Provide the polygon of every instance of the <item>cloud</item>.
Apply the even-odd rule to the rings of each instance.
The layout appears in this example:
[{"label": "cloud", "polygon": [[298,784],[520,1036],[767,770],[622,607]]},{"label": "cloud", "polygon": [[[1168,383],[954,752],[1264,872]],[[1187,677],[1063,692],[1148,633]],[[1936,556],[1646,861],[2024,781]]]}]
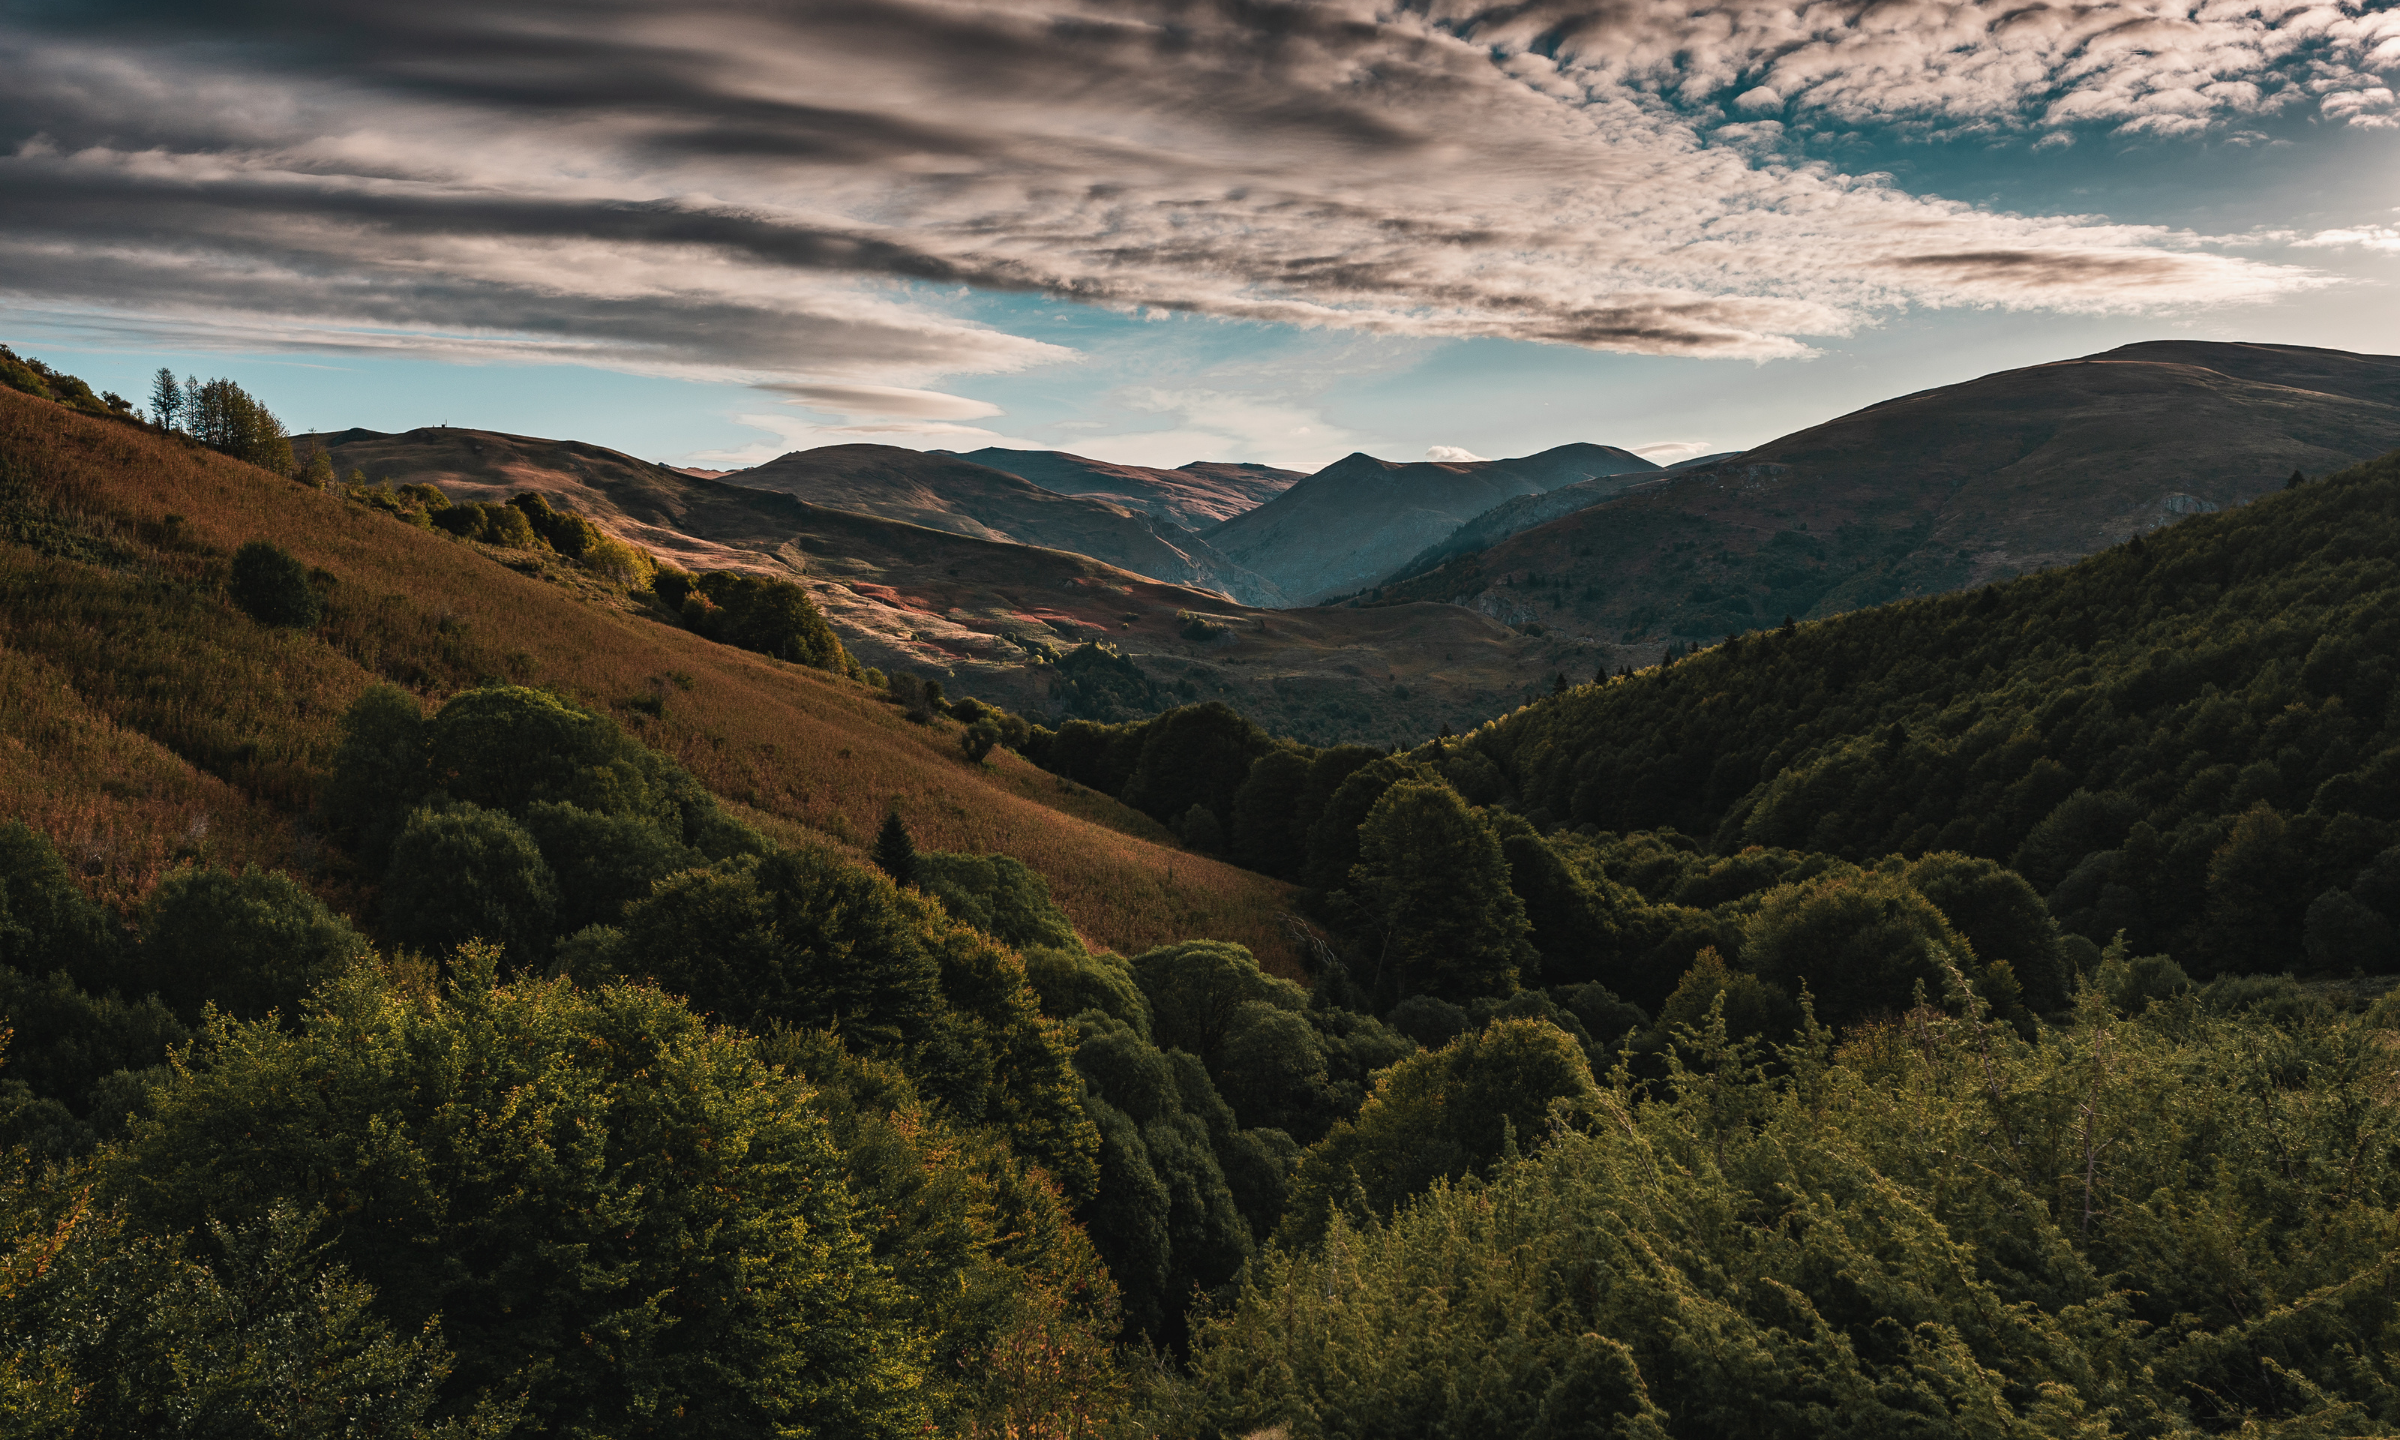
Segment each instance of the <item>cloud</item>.
[{"label": "cloud", "polygon": [[2289,243],[2299,248],[2322,248],[2353,247],[2400,252],[2400,227],[2384,226],[2367,226],[2358,228],[2325,230]]},{"label": "cloud", "polygon": [[1124,409],[1167,417],[1165,426],[1078,437],[1071,444],[1077,454],[1128,464],[1174,466],[1195,461],[1252,460],[1309,473],[1382,439],[1332,423],[1308,398],[1200,387],[1126,386],[1108,397]]},{"label": "cloud", "polygon": [[1004,411],[992,403],[936,392],[887,386],[819,382],[815,383],[764,383],[757,388],[790,397],[784,403],[849,415],[893,416],[927,420],[963,420],[1001,415]]},{"label": "cloud", "polygon": [[1682,460],[1710,453],[1710,443],[1705,441],[1676,441],[1672,442],[1659,442],[1633,447],[1633,453],[1661,465],[1671,465]]},{"label": "cloud", "polygon": [[1384,336],[1507,338],[1642,353],[1765,359],[1802,356],[1903,306],[2152,311],[2260,299],[2326,282],[2302,267],[2228,255],[2212,237],[2091,217],[1995,214],[1789,155],[1785,124],[1883,125],[1904,133],[2198,133],[2301,107],[2353,125],[2388,121],[2400,14],[2308,1],[2086,0],[2073,9],[1984,0],[1747,1],[1696,13],[1668,0],[1293,4],[894,0],[694,1],[667,12],[628,0],[316,0],[182,5],[95,0],[72,7],[11,7],[0,37],[0,289],[62,323],[297,351],[407,349],[461,359],[547,359],[796,387],[792,398],[847,414],[925,421],[988,417],[922,385],[1073,360],[1073,351],[967,319],[960,290],[1028,292],[1145,315],[1202,315]]},{"label": "cloud", "polygon": [[1426,452],[1426,460],[1442,463],[1459,463],[1487,461],[1490,457],[1481,456],[1460,447],[1436,444],[1429,447]]}]

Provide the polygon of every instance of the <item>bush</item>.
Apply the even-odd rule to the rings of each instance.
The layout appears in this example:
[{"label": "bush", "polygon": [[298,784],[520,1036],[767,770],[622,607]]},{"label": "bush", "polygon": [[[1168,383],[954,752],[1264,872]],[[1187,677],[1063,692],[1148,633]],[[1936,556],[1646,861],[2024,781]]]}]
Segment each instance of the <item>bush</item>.
[{"label": "bush", "polygon": [[1071,921],[1053,900],[1046,879],[1009,855],[974,855],[927,851],[914,853],[913,870],[916,885],[941,902],[953,917],[1013,947],[1045,946],[1065,948],[1081,946]]},{"label": "bush", "polygon": [[558,886],[531,833],[507,815],[464,801],[414,811],[398,835],[382,887],[383,931],[397,944],[439,956],[477,938],[498,946],[517,967],[531,966],[546,958],[557,929]]},{"label": "bush", "polygon": [[555,933],[572,934],[588,926],[615,923],[628,905],[647,896],[656,883],[671,874],[703,863],[699,855],[667,835],[647,817],[600,815],[566,802],[537,802],[527,807],[521,822],[535,840],[558,885]]},{"label": "bush", "polygon": [[320,601],[310,585],[307,570],[295,557],[267,540],[251,540],[240,547],[233,557],[227,592],[237,606],[262,625],[306,628],[315,625],[323,612]]},{"label": "bush", "polygon": [[279,1010],[291,1020],[310,992],[370,954],[366,938],[287,875],[248,867],[239,873],[185,866],[163,878],[142,905],[140,969],[148,988],[187,1020],[196,1019],[204,1001],[245,1020]]},{"label": "bush", "polygon": [[106,912],[83,892],[49,840],[20,821],[0,822],[0,964],[35,975],[64,970],[89,987],[105,989],[116,982],[117,933]]},{"label": "bush", "polygon": [[2399,1364],[2379,1338],[2400,1314],[2384,1278],[2400,1175],[2386,1154],[2400,1065],[2387,1031],[2321,1016],[2286,1025],[2177,1007],[2154,1026],[2087,1009],[2033,1043],[1925,1010],[1844,1043],[1793,1048],[1776,1067],[1727,1049],[1694,1084],[1616,1090],[1591,1116],[1481,1182],[1434,1186],[1385,1225],[1345,1227],[1320,1247],[1268,1250],[1196,1338],[1182,1410],[1148,1417],[1160,1434],[1396,1436],[1773,1436],[2081,1433],[2098,1415],[2150,1417],[2127,1428],[2179,1435],[2374,1433]]}]

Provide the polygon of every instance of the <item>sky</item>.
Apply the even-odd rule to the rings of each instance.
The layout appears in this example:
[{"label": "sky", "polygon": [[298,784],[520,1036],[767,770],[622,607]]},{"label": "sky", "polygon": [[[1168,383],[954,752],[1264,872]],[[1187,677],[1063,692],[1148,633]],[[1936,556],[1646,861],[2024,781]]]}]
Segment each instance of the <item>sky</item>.
[{"label": "sky", "polygon": [[672,463],[730,469],[819,444],[1052,448],[1145,465],[1237,459],[1311,470],[1358,449],[1389,459],[1521,455],[1580,440],[1670,460],[1748,446],[1894,395],[2152,338],[2201,338],[2391,352],[2400,315],[2400,13],[2391,0],[1937,0],[1297,3],[1251,0],[743,1],[0,1],[0,341],[140,401],[156,368],[236,379],[298,431],[454,424],[589,441]]}]

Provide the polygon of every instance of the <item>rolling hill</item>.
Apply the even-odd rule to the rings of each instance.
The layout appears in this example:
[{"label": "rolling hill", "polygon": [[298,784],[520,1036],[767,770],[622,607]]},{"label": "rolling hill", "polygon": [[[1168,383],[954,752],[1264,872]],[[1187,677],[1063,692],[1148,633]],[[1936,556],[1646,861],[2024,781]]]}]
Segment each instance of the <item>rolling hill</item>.
[{"label": "rolling hill", "polygon": [[1668,644],[1949,590],[2055,566],[2180,517],[2237,505],[2283,485],[2294,469],[2317,474],[2400,445],[2400,358],[2277,346],[2175,341],[2132,345],[2094,356],[2013,370],[1880,403],[1712,464],[1697,465],[1543,523],[1382,586],[1384,602],[1454,601],[1517,624],[1532,621],[1620,650],[1623,661],[1652,659]]},{"label": "rolling hill", "polygon": [[[689,476],[596,446],[468,430],[429,429],[382,437],[353,432],[306,439],[330,442],[338,465],[401,483],[433,483],[456,499],[495,500],[535,490],[626,540],[687,568],[750,570],[804,582],[843,641],[867,664],[940,678],[949,690],[1034,714],[1120,719],[1137,699],[1155,709],[1193,698],[1223,698],[1279,732],[1314,741],[1415,742],[1446,726],[1470,728],[1561,673],[1588,675],[1601,655],[1572,641],[1523,634],[1484,615],[1450,606],[1268,610],[1142,576],[1069,551],[1032,547],[807,503],[787,493]],[[1106,642],[1141,672],[1094,690],[1053,662],[1093,640]]]},{"label": "rolling hill", "polygon": [[[308,818],[350,700],[379,680],[437,699],[494,678],[537,684],[609,714],[775,835],[861,844],[895,806],[926,847],[1011,854],[1043,873],[1085,937],[1120,950],[1201,934],[1237,939],[1290,968],[1283,886],[1179,850],[1149,818],[997,751],[988,767],[965,761],[953,728],[912,726],[874,691],[851,681],[706,641],[670,622],[662,610],[558,562],[469,544],[138,427],[0,390],[0,802],[60,846],[102,896],[131,899],[181,857],[286,868],[352,909],[372,898],[316,839]],[[268,630],[231,607],[222,590],[230,551],[257,537],[282,545],[318,574],[328,614],[314,631]],[[650,485],[670,476],[721,504],[724,487],[576,446],[542,452],[588,484]],[[484,441],[485,458],[505,468],[524,456]]]},{"label": "rolling hill", "polygon": [[1537,494],[1601,477],[1636,477],[1656,472],[1659,467],[1629,452],[1606,446],[1575,443],[1516,460],[1396,463],[1357,452],[1295,484],[1274,499],[1207,532],[1208,543],[1241,565],[1263,575],[1297,602],[1308,603],[1348,595],[1376,583],[1477,516],[1514,497]]},{"label": "rolling hill", "polygon": [[1186,531],[1109,499],[1057,493],[1020,477],[950,455],[874,445],[844,445],[791,453],[741,472],[739,484],[783,492],[814,504],[859,512],[974,537],[1072,551],[1153,579],[1215,591],[1249,604],[1284,604],[1281,590]]},{"label": "rolling hill", "polygon": [[1057,493],[1100,497],[1197,532],[1230,519],[1274,498],[1305,476],[1301,473],[1258,464],[1197,462],[1172,469],[1136,466],[1091,459],[1065,452],[985,448],[958,457],[1012,474]]}]

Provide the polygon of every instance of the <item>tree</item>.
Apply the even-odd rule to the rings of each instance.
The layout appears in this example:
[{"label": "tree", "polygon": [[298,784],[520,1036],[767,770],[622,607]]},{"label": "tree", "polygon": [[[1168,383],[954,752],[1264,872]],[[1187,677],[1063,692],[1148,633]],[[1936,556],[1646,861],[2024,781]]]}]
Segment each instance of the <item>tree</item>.
[{"label": "tree", "polygon": [[1265,974],[1247,948],[1226,941],[1185,941],[1155,948],[1131,959],[1133,975],[1150,1003],[1150,1036],[1160,1047],[1183,1050],[1196,1056],[1213,1072],[1222,1062],[1223,1050],[1245,1005],[1263,1002],[1280,1009],[1297,1011],[1306,1007],[1306,993],[1293,983]]},{"label": "tree", "polygon": [[331,831],[354,848],[362,864],[373,874],[388,864],[390,845],[411,811],[433,787],[427,725],[418,699],[395,685],[379,684],[368,687],[345,711],[340,722],[341,743],[335,754],[331,775],[319,793],[318,812]]},{"label": "tree", "polygon": [[900,1062],[924,1094],[962,1125],[1003,1124],[1020,1153],[1043,1166],[1071,1196],[1089,1193],[1095,1136],[1078,1108],[1064,1034],[1045,1017],[1018,956],[948,917],[936,901],[896,887],[877,872],[816,851],[795,851],[670,877],[628,910],[608,967],[632,976],[650,976],[725,1021],[758,1028],[778,1024],[837,1030],[847,1044]]},{"label": "tree", "polygon": [[1977,962],[1984,966],[2005,961],[2023,990],[2026,1003],[2041,1013],[2064,1008],[2070,1001],[2074,977],[2062,956],[2060,931],[2047,906],[2023,876],[1992,861],[1946,852],[1923,856],[1905,871],[1906,883],[1930,900],[1968,943]]},{"label": "tree", "polygon": [[1446,782],[1403,779],[1385,791],[1358,831],[1358,860],[1350,879],[1376,934],[1378,990],[1397,996],[1423,992],[1454,1000],[1513,993],[1522,968],[1536,957],[1526,939],[1530,928],[1523,901],[1510,889],[1510,871],[1499,841]]},{"label": "tree", "polygon": [[2016,980],[2004,962],[1985,965],[1937,907],[1898,877],[1881,874],[1846,874],[1815,882],[1780,885],[1767,893],[1745,926],[1742,958],[1746,968],[1791,996],[1809,990],[1819,1018],[1836,1025],[1908,1009],[1918,988],[1938,1003],[1948,992],[1946,961],[1957,966],[1995,1010],[2013,1019],[2023,1019]]},{"label": "tree", "polygon": [[249,540],[233,556],[227,590],[236,605],[261,625],[301,628],[314,626],[322,614],[322,605],[309,583],[307,568],[280,546],[264,540]]},{"label": "tree", "polygon": [[1279,748],[1257,758],[1234,796],[1231,826],[1232,859],[1247,868],[1282,879],[1297,879],[1305,856],[1305,827],[1296,828],[1302,794],[1308,783],[1310,760],[1296,750]]},{"label": "tree", "polygon": [[384,1435],[411,1440],[499,1439],[518,1419],[513,1403],[492,1403],[461,1425],[433,1425],[430,1414],[452,1361],[432,1323],[411,1336],[375,1313],[375,1291],[322,1254],[317,1221],[304,1207],[280,1202],[245,1224],[212,1223],[188,1237],[145,1234],[119,1207],[75,1207],[62,1216],[45,1214],[37,1191],[14,1160],[5,1200],[11,1230],[0,1266],[0,1331],[13,1355],[5,1383],[17,1433],[77,1438],[129,1435]]},{"label": "tree", "polygon": [[47,838],[16,819],[0,824],[0,964],[35,975],[64,970],[89,988],[108,989],[115,980],[116,934],[105,912],[78,887],[71,871]]},{"label": "tree", "polygon": [[941,903],[952,917],[1013,947],[1081,948],[1070,918],[1055,904],[1045,877],[1012,857],[998,854],[962,854],[928,851],[914,854],[913,873],[918,886]]},{"label": "tree", "polygon": [[221,378],[203,383],[188,379],[183,390],[182,410],[189,432],[200,442],[227,455],[282,475],[290,475],[294,464],[288,432],[276,417],[232,380]]},{"label": "tree", "polygon": [[1235,812],[1236,795],[1256,759],[1273,748],[1273,742],[1254,724],[1224,703],[1213,701],[1169,711],[1150,724],[1143,737],[1138,758],[1119,798],[1170,826],[1197,804],[1221,818]]},{"label": "tree", "polygon": [[155,372],[150,400],[154,420],[162,429],[173,430],[184,412],[185,395],[172,370],[162,366]]},{"label": "tree", "polygon": [[994,747],[998,745],[1001,737],[999,729],[993,725],[979,721],[965,727],[960,734],[960,748],[972,764],[982,764]]},{"label": "tree", "polygon": [[532,835],[508,815],[467,802],[455,801],[413,812],[394,843],[382,891],[383,929],[395,943],[439,955],[477,938],[492,943],[520,968],[544,959],[556,934],[557,884]]},{"label": "tree", "polygon": [[521,822],[534,838],[557,883],[559,900],[554,928],[557,934],[572,934],[590,925],[615,923],[627,905],[646,897],[657,882],[676,872],[702,864],[701,857],[644,816],[604,816],[564,802],[543,801],[527,807]]},{"label": "tree", "polygon": [[405,1332],[437,1317],[458,1359],[440,1394],[452,1414],[482,1395],[521,1395],[531,1425],[559,1435],[917,1434],[923,1342],[896,1322],[901,1297],[857,1230],[839,1155],[804,1083],[761,1064],[745,1035],[714,1028],[658,990],[621,984],[584,992],[565,979],[498,984],[492,949],[464,952],[438,999],[393,990],[375,970],[353,969],[296,1030],[220,1021],[105,1168],[102,1187],[161,1233],[182,1232],[213,1219],[252,1225],[294,1196],[323,1197],[332,1258],[377,1292],[380,1311]]},{"label": "tree", "polygon": [[873,852],[874,862],[896,885],[909,886],[917,883],[916,852],[911,835],[896,809],[890,809],[878,833]]},{"label": "tree", "polygon": [[1081,1211],[1095,1243],[1122,1287],[1129,1325],[1165,1346],[1182,1340],[1184,1312],[1195,1290],[1224,1285],[1253,1253],[1252,1230],[1229,1181],[1224,1160],[1248,1149],[1198,1060],[1187,1053],[1160,1050],[1124,1025],[1096,1011],[1076,1019],[1076,1070],[1083,1077],[1100,1138],[1100,1183]]},{"label": "tree", "polygon": [[246,1020],[277,1010],[292,1019],[311,991],[369,955],[368,941],[347,922],[285,874],[246,867],[240,873],[186,865],[163,878],[142,905],[140,968],[146,987],[188,1020],[196,1019],[204,1001]]},{"label": "tree", "polygon": [[1382,1071],[1356,1119],[1338,1125],[1302,1157],[1278,1239],[1291,1246],[1321,1241],[1337,1212],[1356,1225],[1386,1218],[1436,1181],[1480,1174],[1514,1147],[1531,1151],[1549,1131],[1553,1101],[1591,1102],[1597,1090],[1584,1052],[1566,1032],[1541,1019],[1510,1019],[1461,1036],[1439,1049],[1419,1052]]},{"label": "tree", "polygon": [[1224,830],[1215,812],[1205,805],[1195,803],[1176,820],[1173,829],[1187,849],[1204,854],[1216,854],[1224,848]]},{"label": "tree", "polygon": [[441,707],[427,729],[431,766],[436,783],[452,797],[516,815],[540,800],[570,803],[598,814],[645,817],[664,826],[677,826],[676,807],[659,760],[631,738],[612,720],[542,691],[519,686],[489,686],[459,694]]},{"label": "tree", "polygon": [[335,481],[335,471],[330,455],[323,449],[312,451],[300,477],[304,483],[315,489],[324,490],[332,488]]}]

